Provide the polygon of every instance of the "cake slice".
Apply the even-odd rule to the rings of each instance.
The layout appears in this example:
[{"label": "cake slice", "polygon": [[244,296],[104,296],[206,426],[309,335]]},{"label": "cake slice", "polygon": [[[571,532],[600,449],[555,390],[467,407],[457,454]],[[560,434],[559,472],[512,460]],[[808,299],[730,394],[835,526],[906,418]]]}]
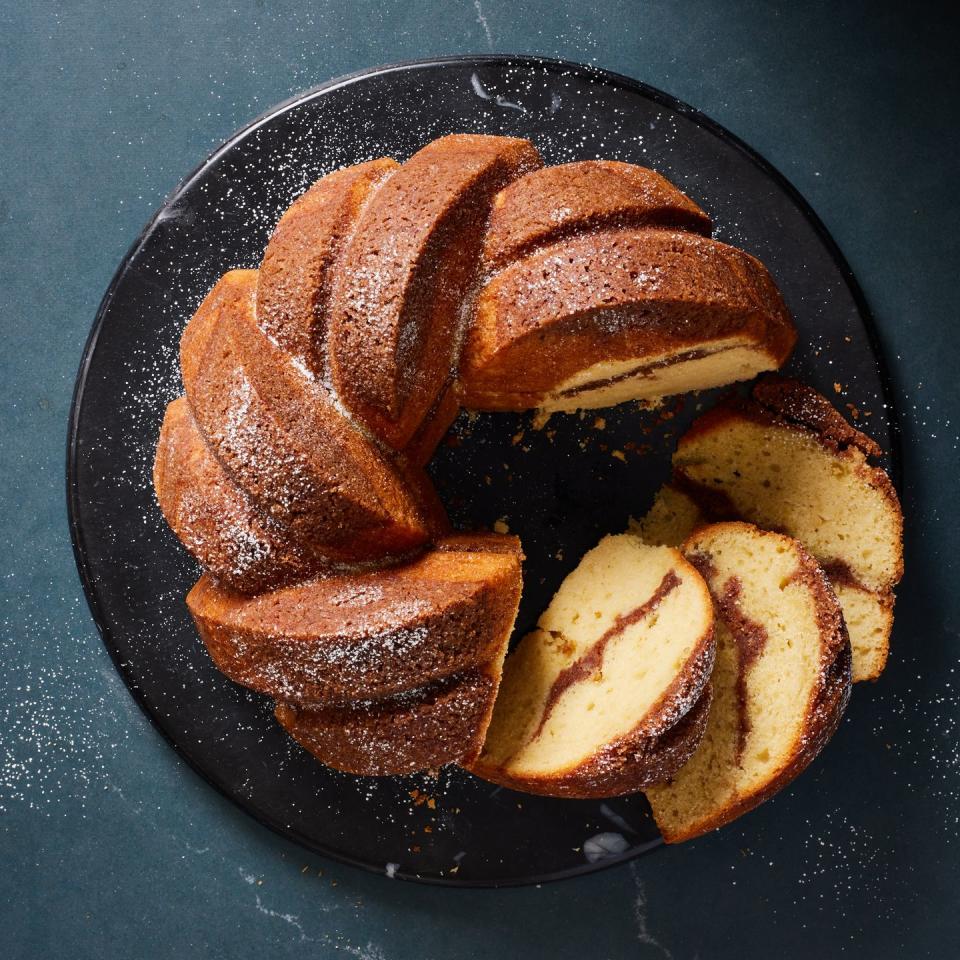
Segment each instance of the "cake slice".
[{"label": "cake slice", "polygon": [[472,669],[495,657],[512,630],[521,591],[521,552],[517,538],[485,533],[468,542],[445,542],[412,561],[381,569],[341,573],[251,597],[235,594],[203,576],[190,592],[186,602],[216,667],[236,682],[283,701],[325,703],[382,698]]},{"label": "cake slice", "polygon": [[318,377],[324,376],[331,291],[342,253],[364,206],[378,185],[400,166],[393,159],[385,158],[354,165],[324,176],[303,193],[282,215],[266,248],[259,272],[256,309],[259,326],[279,347],[300,360]]},{"label": "cake slice", "polygon": [[692,753],[705,726],[710,700],[708,682],[714,654],[712,605],[703,580],[675,549],[648,547],[627,534],[605,537],[564,581],[532,633],[509,655],[483,752],[470,769],[485,779],[527,792],[560,797],[605,797],[634,792],[671,776]]},{"label": "cake slice", "polygon": [[326,765],[344,772],[369,776],[398,775],[435,769],[450,763],[470,764],[479,754],[492,712],[508,642],[506,635],[498,652],[488,662],[466,672],[378,700],[365,700],[336,704],[308,704],[278,703],[274,714],[289,735]]},{"label": "cake slice", "polygon": [[[886,666],[893,615],[893,590],[903,573],[902,514],[897,494],[885,471],[870,461],[882,453],[874,441],[850,425],[819,392],[792,380],[771,377],[755,385],[749,400],[732,398],[698,419],[678,442],[670,502],[676,504],[682,497],[700,513],[700,520],[744,519],[766,528],[781,531],[801,541],[825,569],[843,608],[852,643],[854,680],[876,679]],[[691,531],[689,509],[674,535],[658,542],[676,543]]]},{"label": "cake slice", "polygon": [[255,509],[243,493],[227,478],[219,464],[209,451],[192,419],[186,399],[181,397],[168,405],[161,430],[154,464],[153,479],[159,505],[170,527],[193,557],[221,584],[240,593],[257,593],[310,576],[331,562],[331,558],[310,552],[310,544],[299,544],[284,525]]},{"label": "cake slice", "polygon": [[687,540],[682,551],[705,577],[716,608],[716,661],[711,679],[714,701],[703,739],[689,761],[668,782],[645,790],[659,828],[668,844],[690,839],[738,818],[783,787],[807,767],[835,731],[850,696],[850,645],[838,602],[822,569],[798,542],[781,534],[762,531],[749,524],[733,522],[703,527]]},{"label": "cake slice", "polygon": [[746,379],[783,365],[797,337],[785,304],[764,266],[749,254],[704,236],[667,229],[626,228],[577,235],[543,247],[497,272],[479,293],[459,368],[466,406],[474,409],[567,411],[608,406],[635,399],[648,400]]},{"label": "cake slice", "polygon": [[709,217],[690,199],[654,170],[627,163],[605,160],[575,162],[546,167],[530,172],[505,188],[495,197],[484,245],[484,268],[488,271],[497,270],[539,248],[581,232],[591,232],[612,227],[664,226],[709,236],[711,229]]},{"label": "cake slice", "polygon": [[188,325],[181,340],[181,367],[190,410],[205,442],[226,473],[260,511],[289,528],[292,538],[324,554],[357,561],[405,554],[423,545],[430,536],[429,523],[417,498],[388,457],[344,416],[324,386],[272,344],[257,327],[255,315],[256,271],[230,271],[219,280]]},{"label": "cake slice", "polygon": [[460,342],[462,308],[476,276],[490,206],[495,194],[512,180],[542,163],[530,142],[514,138],[459,134],[433,140],[387,179],[365,207],[344,257],[334,298],[330,337],[332,380],[345,406],[376,435],[398,451],[405,447],[454,375]]}]

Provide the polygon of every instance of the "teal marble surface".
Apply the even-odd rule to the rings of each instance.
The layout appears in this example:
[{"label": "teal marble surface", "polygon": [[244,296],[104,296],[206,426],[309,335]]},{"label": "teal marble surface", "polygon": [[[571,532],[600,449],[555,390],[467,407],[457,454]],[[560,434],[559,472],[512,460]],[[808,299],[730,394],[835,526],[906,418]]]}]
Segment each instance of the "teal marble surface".
[{"label": "teal marble surface", "polygon": [[[352,957],[372,960],[511,957],[951,957],[960,951],[958,843],[960,839],[960,695],[955,502],[960,426],[956,331],[958,78],[952,21],[937,4],[701,2],[608,2],[595,8],[569,0],[431,2],[239,0],[229,4],[148,4],[142,0],[19,4],[0,3],[0,696],[0,956],[7,958]],[[134,705],[101,644],[80,592],[66,526],[63,477],[67,416],[77,364],[100,298],[122,256],[167,191],[230,133],[269,106],[328,78],[381,63],[444,54],[491,51],[541,54],[597,64],[647,82],[697,106],[755,147],[795,183],[833,232],[875,311],[902,418],[908,541],[891,665],[879,683],[859,689],[836,740],[801,783],[723,832],[592,876],[545,886],[501,891],[442,890],[392,881],[313,857],[261,828],[189,772]]]}]

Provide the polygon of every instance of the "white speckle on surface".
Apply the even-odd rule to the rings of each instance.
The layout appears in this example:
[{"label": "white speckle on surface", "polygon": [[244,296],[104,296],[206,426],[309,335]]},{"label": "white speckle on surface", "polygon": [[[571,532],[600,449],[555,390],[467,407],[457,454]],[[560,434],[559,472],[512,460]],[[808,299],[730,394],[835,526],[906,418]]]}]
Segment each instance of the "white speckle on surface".
[{"label": "white speckle on surface", "polygon": [[583,854],[588,863],[594,863],[619,856],[628,850],[630,846],[629,842],[620,833],[612,832],[602,832],[586,840],[582,846]]},{"label": "white speckle on surface", "polygon": [[484,13],[480,0],[474,0],[474,6],[476,13],[476,17],[477,21],[483,29],[488,46],[492,49],[493,45],[493,35],[487,19]]},{"label": "white speckle on surface", "polygon": [[629,868],[634,886],[633,915],[636,927],[637,942],[659,949],[668,960],[672,960],[672,953],[650,934],[648,927],[646,891],[640,875],[640,870],[636,862],[631,862]]},{"label": "white speckle on surface", "polygon": [[388,862],[385,867],[385,874],[387,878],[394,879],[399,868],[399,864],[394,862]]},{"label": "white speckle on surface", "polygon": [[629,833],[635,833],[637,832],[623,817],[618,814],[606,803],[601,803],[599,807],[600,813],[614,825],[618,827],[619,829]]}]

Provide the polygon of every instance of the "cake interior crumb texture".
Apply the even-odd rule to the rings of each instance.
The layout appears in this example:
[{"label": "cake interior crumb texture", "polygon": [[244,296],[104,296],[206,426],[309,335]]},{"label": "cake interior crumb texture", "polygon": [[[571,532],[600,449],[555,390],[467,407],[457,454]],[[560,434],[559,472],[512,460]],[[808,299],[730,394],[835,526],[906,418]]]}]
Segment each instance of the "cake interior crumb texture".
[{"label": "cake interior crumb texture", "polygon": [[835,728],[849,695],[849,647],[838,604],[818,566],[795,540],[741,523],[723,523],[702,528],[685,543],[684,552],[706,576],[717,610],[716,633],[717,651],[712,680],[714,701],[704,737],[693,756],[668,784],[651,787],[646,793],[658,825],[668,843],[689,839],[719,826],[748,811],[799,773],[810,761]]},{"label": "cake interior crumb texture", "polygon": [[[712,614],[709,598],[699,575],[674,549],[645,546],[633,535],[606,536],[566,578],[532,632],[507,659],[503,682],[480,764],[489,770],[501,770],[512,780],[544,783],[563,777],[631,735],[654,737],[671,728],[690,708],[704,687],[709,672]],[[676,678],[692,678],[678,687]]]}]

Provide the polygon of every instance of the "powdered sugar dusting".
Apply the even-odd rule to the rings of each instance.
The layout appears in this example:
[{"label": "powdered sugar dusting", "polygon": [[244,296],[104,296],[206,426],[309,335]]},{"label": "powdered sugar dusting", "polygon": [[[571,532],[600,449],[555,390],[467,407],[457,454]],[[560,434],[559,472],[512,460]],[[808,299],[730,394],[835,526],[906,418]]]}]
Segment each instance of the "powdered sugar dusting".
[{"label": "powdered sugar dusting", "polygon": [[[460,878],[489,871],[476,844],[466,844],[473,804],[501,804],[506,833],[515,828],[538,837],[538,801],[498,793],[455,770],[394,785],[319,772],[298,747],[273,731],[269,704],[222,681],[206,663],[182,610],[182,594],[196,575],[195,566],[178,555],[149,495],[149,466],[163,407],[180,392],[175,338],[216,276],[232,266],[254,267],[280,211],[316,177],[338,166],[388,153],[402,158],[434,136],[454,131],[525,133],[529,122],[538,125],[537,145],[549,162],[604,156],[651,163],[708,208],[723,239],[740,240],[788,280],[788,302],[805,324],[829,331],[808,340],[796,362],[804,374],[842,367],[843,334],[863,335],[843,301],[843,285],[822,289],[797,281],[782,253],[736,197],[684,154],[684,118],[654,105],[642,112],[606,97],[603,86],[554,69],[522,66],[497,71],[481,64],[456,78],[452,95],[444,83],[401,98],[361,93],[363,123],[352,122],[339,96],[294,109],[296,120],[278,134],[269,122],[247,136],[244,148],[229,155],[186,196],[175,198],[137,265],[150,282],[140,299],[124,308],[140,321],[144,343],[125,351],[125,364],[116,376],[95,364],[94,376],[109,385],[120,417],[87,431],[84,450],[110,458],[110,471],[95,478],[117,509],[98,513],[104,541],[118,550],[131,537],[124,515],[141,525],[135,549],[170,581],[146,608],[128,602],[145,589],[140,579],[116,598],[130,607],[123,632],[130,640],[125,656],[161,722],[210,764],[228,748],[233,756],[270,757],[269,764],[250,764],[230,787],[256,804],[282,780],[289,802],[279,819],[296,830],[325,832],[321,842],[342,843],[331,834],[348,816],[385,835],[407,831],[402,849],[384,849],[376,863],[400,862],[402,872],[438,875],[459,866]],[[602,433],[577,416],[556,416],[541,432],[531,431],[527,417],[460,418],[449,446],[441,449],[431,469],[456,520],[464,526],[488,526],[504,515],[521,535],[528,555],[522,632],[582,551],[610,529],[622,529],[626,518],[663,478],[666,460],[647,456],[646,446],[665,451],[687,415],[669,406],[670,419],[632,408],[612,412]],[[850,399],[884,417],[869,376],[863,373]],[[411,786],[431,792],[438,806],[429,816],[404,797]],[[610,826],[586,812],[570,848]],[[567,863],[544,833],[539,847],[544,862]],[[626,819],[653,836],[639,799]],[[452,108],[424,117],[423,102],[440,99]],[[368,120],[376,112],[390,115],[390,134]],[[469,79],[474,71],[490,100],[478,96]],[[796,238],[802,227],[788,218],[781,229]],[[496,98],[525,107],[526,113],[496,104]],[[103,590],[109,590],[105,563],[98,568]],[[589,464],[589,480],[570,466]],[[85,495],[92,489],[89,476],[81,478]],[[612,449],[625,451],[625,460],[611,458]],[[566,857],[583,864],[580,851]],[[461,862],[452,856],[468,845]]]}]

